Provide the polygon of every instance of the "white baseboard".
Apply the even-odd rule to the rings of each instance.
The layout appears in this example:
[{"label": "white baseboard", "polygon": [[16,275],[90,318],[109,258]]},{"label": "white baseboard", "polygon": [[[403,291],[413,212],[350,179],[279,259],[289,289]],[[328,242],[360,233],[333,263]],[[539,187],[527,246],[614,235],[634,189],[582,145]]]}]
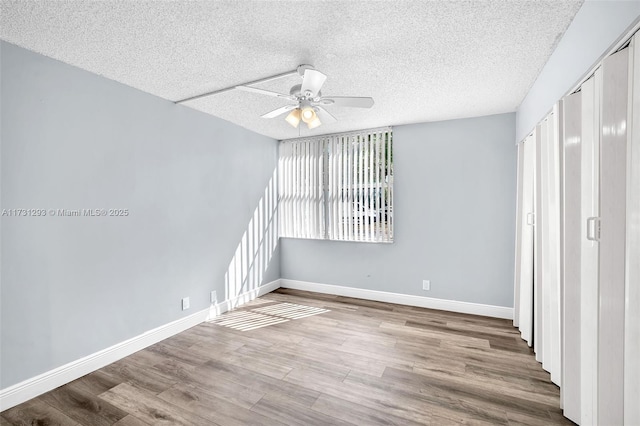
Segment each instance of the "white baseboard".
[{"label": "white baseboard", "polygon": [[185,317],[146,332],[127,340],[24,381],[4,389],[0,390],[0,411],[3,411],[72,381],[132,354],[210,319],[222,313],[235,308],[256,298],[280,287],[280,280],[275,280],[231,299]]},{"label": "white baseboard", "polygon": [[340,286],[293,280],[285,279],[280,279],[280,287],[342,296],[398,304],[477,315],[507,319],[513,319],[513,308],[457,301],[424,297],[387,292]]},{"label": "white baseboard", "polygon": [[207,315],[206,322],[225,312],[232,310],[255,299],[256,298],[273,291],[280,287],[280,280],[277,279],[252,290],[243,293],[233,298],[224,301],[218,304],[210,306],[209,315]]}]

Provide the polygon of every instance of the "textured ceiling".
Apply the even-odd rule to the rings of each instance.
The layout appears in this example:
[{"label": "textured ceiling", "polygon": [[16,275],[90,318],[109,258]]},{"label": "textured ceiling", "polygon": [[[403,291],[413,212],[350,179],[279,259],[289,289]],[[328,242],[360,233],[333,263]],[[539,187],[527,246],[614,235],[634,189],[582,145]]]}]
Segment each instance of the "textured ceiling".
[{"label": "textured ceiling", "polygon": [[[0,36],[3,40],[104,76],[166,99],[176,100],[296,69],[299,64],[311,64],[328,76],[322,91],[324,95],[374,97],[373,109],[326,107],[340,121],[311,130],[291,128],[282,118],[264,119],[259,116],[288,102],[284,100],[236,90],[184,104],[222,118],[262,134],[279,139],[393,125],[486,115],[515,111],[581,5],[582,0],[523,1],[247,1],[1,1]],[[300,83],[300,77],[292,76],[256,86],[286,93],[292,85]]]}]

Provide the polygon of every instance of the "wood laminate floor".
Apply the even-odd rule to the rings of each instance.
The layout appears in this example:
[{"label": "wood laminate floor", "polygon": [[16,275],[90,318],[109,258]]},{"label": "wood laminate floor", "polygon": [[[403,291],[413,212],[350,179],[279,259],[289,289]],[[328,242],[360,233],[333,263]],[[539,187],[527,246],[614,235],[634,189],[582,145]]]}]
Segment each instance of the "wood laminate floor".
[{"label": "wood laminate floor", "polygon": [[519,424],[534,425],[573,424],[562,416],[559,406],[559,391],[512,326],[511,321],[283,289],[279,289],[218,318],[215,323],[203,323],[90,374],[0,414],[0,424],[35,425],[264,425],[378,425]]}]

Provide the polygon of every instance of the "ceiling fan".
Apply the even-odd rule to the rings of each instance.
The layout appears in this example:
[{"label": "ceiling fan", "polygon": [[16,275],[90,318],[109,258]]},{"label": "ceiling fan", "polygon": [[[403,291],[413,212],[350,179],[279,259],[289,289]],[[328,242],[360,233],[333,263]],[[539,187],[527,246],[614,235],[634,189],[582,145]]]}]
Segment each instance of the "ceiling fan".
[{"label": "ceiling fan", "polygon": [[262,115],[263,118],[274,118],[289,112],[285,120],[296,129],[301,121],[305,122],[310,130],[324,123],[330,123],[338,120],[323,107],[330,105],[345,107],[370,108],[375,104],[373,98],[365,97],[322,96],[321,89],[327,78],[327,76],[308,65],[299,65],[296,72],[302,77],[302,83],[293,86],[288,94],[284,94],[249,86],[248,84],[235,86],[235,88],[244,91],[262,94],[291,101],[292,103]]}]

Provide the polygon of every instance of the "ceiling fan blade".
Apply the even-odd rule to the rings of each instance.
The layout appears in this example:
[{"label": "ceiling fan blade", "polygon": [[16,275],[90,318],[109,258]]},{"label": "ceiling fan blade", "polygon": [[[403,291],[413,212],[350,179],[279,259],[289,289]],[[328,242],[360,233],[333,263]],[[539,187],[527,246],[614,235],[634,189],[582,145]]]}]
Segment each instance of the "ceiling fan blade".
[{"label": "ceiling fan blade", "polygon": [[301,87],[301,91],[303,94],[308,91],[312,93],[313,96],[316,96],[327,78],[327,76],[320,72],[316,70],[312,69],[306,69],[304,73],[303,81]]},{"label": "ceiling fan blade", "polygon": [[317,109],[317,114],[322,123],[326,124],[336,122],[337,120],[335,117],[323,108],[319,106],[314,107]]},{"label": "ceiling fan blade", "polygon": [[297,108],[297,105],[287,105],[267,113],[261,116],[263,118],[274,118],[285,113],[294,109]]},{"label": "ceiling fan blade", "polygon": [[235,86],[236,89],[244,91],[256,93],[290,100],[296,100],[295,96],[283,94],[275,92],[249,86],[245,86],[239,85],[241,86]]},{"label": "ceiling fan blade", "polygon": [[371,108],[374,104],[373,98],[369,97],[349,97],[332,96],[328,97],[323,97],[319,103],[326,105],[333,105],[345,107],[367,108]]}]

